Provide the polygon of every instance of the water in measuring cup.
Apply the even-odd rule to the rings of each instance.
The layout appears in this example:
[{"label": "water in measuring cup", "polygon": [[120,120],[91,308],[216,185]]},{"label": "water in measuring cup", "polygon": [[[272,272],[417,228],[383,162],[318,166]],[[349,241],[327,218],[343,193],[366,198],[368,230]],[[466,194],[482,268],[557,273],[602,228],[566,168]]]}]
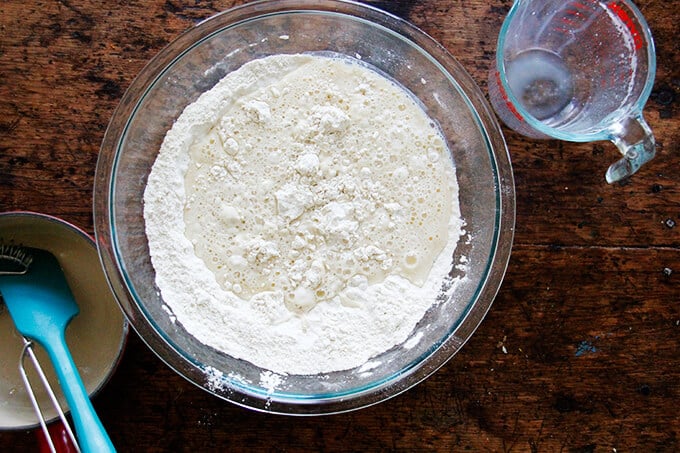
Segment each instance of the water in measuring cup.
[{"label": "water in measuring cup", "polygon": [[558,122],[557,118],[563,118],[563,111],[571,102],[574,96],[574,81],[566,66],[560,57],[552,52],[540,49],[530,49],[520,53],[514,58],[506,62],[505,70],[509,86],[513,94],[526,110],[537,119],[547,124]]}]

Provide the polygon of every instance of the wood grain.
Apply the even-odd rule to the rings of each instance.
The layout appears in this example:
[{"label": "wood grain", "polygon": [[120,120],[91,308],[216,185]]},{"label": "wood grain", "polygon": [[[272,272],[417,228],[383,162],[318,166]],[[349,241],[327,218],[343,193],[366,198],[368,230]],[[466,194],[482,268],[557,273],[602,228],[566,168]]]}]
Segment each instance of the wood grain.
[{"label": "wood grain", "polygon": [[[680,450],[680,177],[678,173],[680,136],[680,50],[677,43],[680,9],[675,2],[637,1],[655,36],[658,63],[656,83],[644,113],[658,141],[658,156],[627,182],[607,186],[603,179],[607,166],[618,158],[614,145],[607,142],[581,144],[530,140],[504,128],[514,168],[517,197],[515,244],[506,279],[488,316],[462,351],[438,372],[408,392],[376,406],[347,414],[310,418],[295,418],[255,413],[214,398],[178,377],[132,333],[123,361],[109,384],[93,401],[119,451],[318,451],[671,452]],[[99,146],[112,113],[132,79],[161,48],[199,20],[241,2],[160,0],[98,2],[89,0],[19,2],[0,1],[0,210],[34,210],[58,216],[92,233],[92,189]],[[486,76],[495,54],[496,35],[511,3],[507,0],[369,1],[413,22],[449,49],[486,92]],[[37,443],[31,431],[0,431],[0,451],[35,451]]]}]

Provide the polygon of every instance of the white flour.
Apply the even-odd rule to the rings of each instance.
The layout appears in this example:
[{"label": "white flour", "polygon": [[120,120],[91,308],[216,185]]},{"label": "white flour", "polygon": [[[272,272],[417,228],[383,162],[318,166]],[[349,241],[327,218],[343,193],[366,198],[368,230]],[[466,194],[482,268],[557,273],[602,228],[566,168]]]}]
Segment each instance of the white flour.
[{"label": "white flour", "polygon": [[146,230],[157,283],[166,304],[183,327],[201,342],[277,373],[313,374],[359,367],[376,355],[405,340],[438,295],[452,265],[452,255],[462,231],[455,174],[442,136],[427,116],[406,92],[372,70],[346,59],[304,55],[282,55],[254,61],[233,72],[186,109],[167,134],[150,175],[144,195]]}]

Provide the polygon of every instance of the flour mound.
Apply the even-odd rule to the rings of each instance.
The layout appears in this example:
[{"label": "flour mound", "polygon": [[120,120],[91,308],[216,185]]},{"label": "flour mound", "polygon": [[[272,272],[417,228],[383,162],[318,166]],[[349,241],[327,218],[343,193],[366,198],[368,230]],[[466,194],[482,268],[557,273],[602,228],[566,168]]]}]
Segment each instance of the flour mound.
[{"label": "flour mound", "polygon": [[313,374],[354,368],[404,340],[440,294],[462,226],[454,168],[440,131],[407,91],[365,65],[340,57],[301,55],[276,55],[251,62],[229,75],[185,109],[166,136],[150,174],[144,196],[144,213],[151,257],[162,298],[185,329],[203,343],[271,371],[294,374]]}]

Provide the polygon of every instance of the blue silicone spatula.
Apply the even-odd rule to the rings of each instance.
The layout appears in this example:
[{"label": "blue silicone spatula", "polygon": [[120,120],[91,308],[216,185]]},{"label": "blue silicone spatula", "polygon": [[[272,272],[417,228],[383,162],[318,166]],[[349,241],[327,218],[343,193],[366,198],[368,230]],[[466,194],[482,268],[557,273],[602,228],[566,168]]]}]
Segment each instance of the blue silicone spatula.
[{"label": "blue silicone spatula", "polygon": [[18,332],[22,335],[40,344],[47,352],[54,366],[58,380],[70,409],[80,449],[84,452],[115,452],[113,445],[94,410],[66,343],[65,336],[66,327],[79,310],[58,260],[49,252],[40,249],[12,246],[0,246],[0,292]]}]

